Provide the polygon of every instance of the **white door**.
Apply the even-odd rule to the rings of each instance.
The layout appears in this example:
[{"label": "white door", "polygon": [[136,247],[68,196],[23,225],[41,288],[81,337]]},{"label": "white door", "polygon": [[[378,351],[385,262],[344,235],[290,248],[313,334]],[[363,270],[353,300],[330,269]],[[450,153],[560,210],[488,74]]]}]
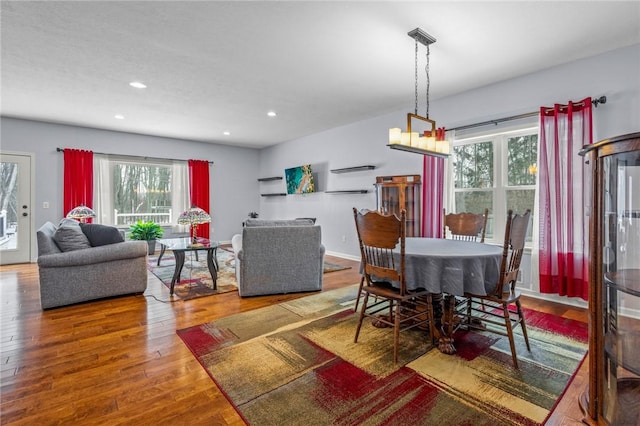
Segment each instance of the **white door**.
[{"label": "white door", "polygon": [[31,156],[27,155],[0,153],[0,265],[20,263],[26,263],[30,261],[33,222],[31,216],[32,209],[31,202]]}]

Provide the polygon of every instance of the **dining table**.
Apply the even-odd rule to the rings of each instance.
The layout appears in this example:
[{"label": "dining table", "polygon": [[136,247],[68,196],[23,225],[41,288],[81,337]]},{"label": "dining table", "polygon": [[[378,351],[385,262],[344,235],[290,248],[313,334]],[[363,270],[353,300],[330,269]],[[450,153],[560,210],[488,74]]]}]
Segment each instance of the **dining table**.
[{"label": "dining table", "polygon": [[[406,237],[405,242],[405,278],[407,289],[426,288],[432,295],[434,311],[435,332],[439,350],[450,355],[456,352],[453,339],[455,302],[455,296],[463,296],[467,293],[478,295],[484,295],[493,290],[499,278],[503,251],[503,247],[490,244],[439,238]],[[396,251],[399,253],[399,246]]]}]

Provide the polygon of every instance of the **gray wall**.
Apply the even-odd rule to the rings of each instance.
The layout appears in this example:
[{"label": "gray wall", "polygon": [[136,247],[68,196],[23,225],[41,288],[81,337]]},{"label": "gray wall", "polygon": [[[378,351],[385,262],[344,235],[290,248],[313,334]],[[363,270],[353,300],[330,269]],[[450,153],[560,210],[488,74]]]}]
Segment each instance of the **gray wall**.
[{"label": "gray wall", "polygon": [[[283,175],[285,168],[310,163],[317,176],[319,191],[346,189],[371,189],[369,193],[361,195],[341,195],[321,193],[280,197],[262,197],[260,201],[261,217],[269,218],[286,217],[315,217],[323,227],[323,240],[328,252],[359,259],[359,250],[353,222],[352,208],[375,208],[376,202],[373,184],[377,175],[408,174],[422,174],[422,156],[387,148],[389,127],[404,127],[407,112],[413,112],[413,105],[408,102],[406,110],[359,122],[263,149],[260,156],[260,173],[263,177]],[[594,109],[594,141],[618,135],[640,131],[640,44],[543,71],[431,102],[430,115],[439,125],[449,128],[518,114],[538,111],[539,107],[591,97],[607,96],[607,103]],[[347,174],[333,174],[328,170],[365,164],[377,165],[377,169]],[[261,183],[261,192],[284,192],[284,181],[274,183]]]},{"label": "gray wall", "polygon": [[[63,215],[63,154],[55,151],[57,147],[85,149],[103,153],[182,159],[197,159],[213,161],[210,170],[210,197],[213,233],[211,238],[222,241],[230,241],[233,235],[241,230],[242,223],[248,212],[258,210],[258,188],[256,178],[259,154],[257,150],[127,133],[1,117],[1,150],[34,154],[35,160],[35,204],[32,210],[36,229],[46,221],[58,222]],[[48,209],[43,208],[44,201],[50,203]]]}]

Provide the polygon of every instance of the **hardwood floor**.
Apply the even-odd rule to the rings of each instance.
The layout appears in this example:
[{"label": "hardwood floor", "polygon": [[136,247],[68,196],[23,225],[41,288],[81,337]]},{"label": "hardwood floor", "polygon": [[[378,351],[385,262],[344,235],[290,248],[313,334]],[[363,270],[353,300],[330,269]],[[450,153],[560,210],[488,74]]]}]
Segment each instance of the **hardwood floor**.
[{"label": "hardwood floor", "polygon": [[[214,320],[218,318],[300,297],[307,294],[278,295],[240,299],[236,292],[186,301],[171,298],[167,288],[153,275],[149,274],[147,291],[142,295],[122,297],[43,311],[40,307],[37,265],[33,264],[0,266],[1,330],[0,423],[4,425],[63,424],[83,425],[104,424],[240,425],[244,422],[176,334],[176,330]],[[556,425],[579,424],[582,417],[577,401],[587,382],[586,362],[547,424]],[[328,261],[353,267],[347,270],[324,274],[324,292],[359,282],[358,262],[327,256]],[[586,322],[587,316],[584,310],[528,298],[522,302],[526,306]]]}]

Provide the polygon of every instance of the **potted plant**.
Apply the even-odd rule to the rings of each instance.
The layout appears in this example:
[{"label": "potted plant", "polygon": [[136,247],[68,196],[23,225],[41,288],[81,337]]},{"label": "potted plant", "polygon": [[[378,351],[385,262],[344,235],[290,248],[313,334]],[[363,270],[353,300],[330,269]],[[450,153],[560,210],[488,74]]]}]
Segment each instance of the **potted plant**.
[{"label": "potted plant", "polygon": [[163,228],[159,225],[151,221],[144,222],[139,220],[136,224],[130,226],[130,238],[133,240],[146,240],[148,244],[149,248],[148,252],[149,256],[155,252],[156,239],[161,238],[164,232]]}]

